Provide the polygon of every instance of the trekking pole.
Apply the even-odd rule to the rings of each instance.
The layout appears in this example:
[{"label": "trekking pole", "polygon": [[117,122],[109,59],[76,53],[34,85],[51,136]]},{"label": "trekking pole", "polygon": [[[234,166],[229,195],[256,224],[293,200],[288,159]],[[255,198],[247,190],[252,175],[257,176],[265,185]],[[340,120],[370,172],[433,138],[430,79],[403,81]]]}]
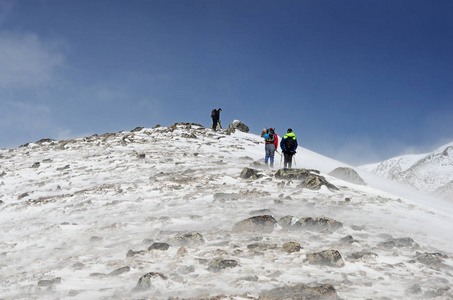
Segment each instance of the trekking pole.
[{"label": "trekking pole", "polygon": [[294,166],[297,167],[296,161],[295,157],[296,153],[294,153],[293,158],[294,162]]}]

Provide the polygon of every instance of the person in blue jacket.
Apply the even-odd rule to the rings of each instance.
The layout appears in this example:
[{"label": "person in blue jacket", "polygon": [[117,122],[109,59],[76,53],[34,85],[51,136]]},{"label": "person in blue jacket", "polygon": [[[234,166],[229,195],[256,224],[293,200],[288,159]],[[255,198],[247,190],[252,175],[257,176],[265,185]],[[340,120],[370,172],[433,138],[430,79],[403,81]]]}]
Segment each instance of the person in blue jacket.
[{"label": "person in blue jacket", "polygon": [[284,155],[284,166],[285,170],[287,168],[291,169],[292,165],[292,158],[295,153],[298,146],[296,135],[293,132],[291,128],[287,129],[287,133],[283,138],[280,143],[280,146]]}]

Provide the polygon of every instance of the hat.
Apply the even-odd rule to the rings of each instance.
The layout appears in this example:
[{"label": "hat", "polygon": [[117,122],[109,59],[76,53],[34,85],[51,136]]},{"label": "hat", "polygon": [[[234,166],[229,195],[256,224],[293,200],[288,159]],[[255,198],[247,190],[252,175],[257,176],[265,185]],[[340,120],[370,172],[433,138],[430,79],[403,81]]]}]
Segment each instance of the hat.
[{"label": "hat", "polygon": [[292,131],[292,129],[290,127],[287,131],[287,133],[293,132]]},{"label": "hat", "polygon": [[220,108],[217,110],[222,111],[222,109]]}]

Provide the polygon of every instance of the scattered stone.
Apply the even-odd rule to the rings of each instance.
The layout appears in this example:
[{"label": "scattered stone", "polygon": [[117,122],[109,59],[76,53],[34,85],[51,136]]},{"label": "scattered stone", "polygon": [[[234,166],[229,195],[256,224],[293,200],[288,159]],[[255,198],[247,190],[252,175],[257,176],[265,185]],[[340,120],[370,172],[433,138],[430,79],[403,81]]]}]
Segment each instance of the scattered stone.
[{"label": "scattered stone", "polygon": [[273,231],[275,226],[277,222],[272,216],[268,215],[262,215],[260,216],[255,216],[236,223],[233,228],[232,230],[235,232],[241,232],[245,231],[258,232],[269,233]]},{"label": "scattered stone", "polygon": [[169,249],[170,245],[167,243],[158,243],[157,242],[153,243],[150,247],[149,245],[148,250],[160,250],[165,251]]},{"label": "scattered stone", "polygon": [[40,162],[35,162],[32,166],[32,168],[39,168],[40,166]]},{"label": "scattered stone", "polygon": [[194,246],[201,245],[205,243],[205,241],[203,237],[200,233],[193,231],[194,232],[185,233],[177,236],[168,240],[167,242],[172,246]]},{"label": "scattered stone", "polygon": [[92,236],[90,239],[90,243],[100,243],[104,240],[102,239],[104,238],[96,236]]},{"label": "scattered stone", "polygon": [[66,170],[70,168],[70,165],[64,165],[66,166],[55,169],[58,171],[61,171]]},{"label": "scattered stone", "polygon": [[319,171],[314,170],[300,169],[280,169],[276,172],[275,177],[279,179],[292,179],[303,180],[308,177],[311,173],[311,171],[320,173],[319,172]]},{"label": "scattered stone", "polygon": [[277,244],[273,244],[259,243],[252,243],[254,244],[250,244],[246,247],[250,250],[259,250],[264,251],[270,249],[276,249],[278,247]]},{"label": "scattered stone", "polygon": [[416,260],[417,262],[430,266],[438,267],[442,265],[443,263],[443,259],[447,257],[446,256],[440,253],[418,253],[417,251],[416,256],[417,254]]},{"label": "scattered stone", "polygon": [[333,300],[338,299],[337,293],[335,289],[332,285],[326,284],[318,285],[314,285],[296,284],[298,285],[275,288],[271,290],[262,292],[259,296],[259,300],[270,300],[285,299],[302,300],[306,299],[327,300]]},{"label": "scattered stone", "polygon": [[117,276],[130,271],[130,267],[129,266],[125,266],[115,270],[108,274],[108,276]]},{"label": "scattered stone", "polygon": [[240,121],[238,120],[234,120],[233,123],[229,124],[229,129],[236,129],[242,132],[248,133],[249,131],[249,127]]},{"label": "scattered stone", "polygon": [[366,185],[365,181],[364,181],[354,169],[345,167],[339,167],[329,173],[329,175],[354,184],[362,185]]},{"label": "scattered stone", "polygon": [[419,284],[415,284],[413,285],[409,288],[406,291],[407,294],[415,295],[416,294],[421,294],[422,292],[421,286]]},{"label": "scattered stone", "polygon": [[19,200],[23,199],[24,198],[29,196],[29,194],[27,193],[23,193],[21,194],[16,198]]},{"label": "scattered stone", "polygon": [[130,131],[132,132],[138,132],[144,129],[144,127],[137,127],[134,129]]},{"label": "scattered stone", "polygon": [[239,194],[233,193],[217,193],[213,195],[214,202],[219,202],[223,203],[227,201],[231,201],[238,200],[239,198]]},{"label": "scattered stone", "polygon": [[376,253],[367,251],[361,251],[359,252],[355,252],[351,254],[347,257],[348,259],[357,260],[361,259],[365,257],[372,257],[374,258],[378,256]]},{"label": "scattered stone", "polygon": [[315,253],[307,254],[307,260],[312,264],[320,265],[324,265],[334,267],[342,267],[345,265],[344,261],[339,252],[340,251],[334,250],[327,250]]},{"label": "scattered stone", "polygon": [[263,175],[258,173],[258,170],[249,168],[245,167],[247,168],[244,168],[240,175],[241,178],[246,179],[250,179],[248,178],[254,179],[258,179],[262,177]]},{"label": "scattered stone", "polygon": [[348,245],[346,244],[351,244],[355,242],[359,242],[358,241],[354,239],[351,235],[349,235],[345,237],[341,239],[340,238],[340,243],[343,244]]},{"label": "scattered stone", "polygon": [[61,277],[59,277],[49,280],[42,280],[38,281],[38,286],[43,287],[52,286],[56,284],[60,284],[61,282]]},{"label": "scattered stone", "polygon": [[309,174],[303,181],[300,186],[303,188],[306,188],[312,190],[318,190],[323,186],[327,186],[328,190],[333,192],[341,190],[334,185],[330,183],[323,177],[319,175]]},{"label": "scattered stone", "polygon": [[162,274],[160,273],[154,272],[150,272],[146,274],[142,276],[141,276],[135,288],[137,290],[143,290],[150,289],[152,286],[152,281],[161,280],[168,280],[168,278]]},{"label": "scattered stone", "polygon": [[259,277],[255,275],[250,275],[252,276],[247,276],[239,278],[239,280],[241,280],[251,282],[257,282],[259,281]]},{"label": "scattered stone", "polygon": [[183,246],[179,248],[177,252],[178,257],[179,256],[183,256],[187,254],[188,254],[188,253],[187,249]]},{"label": "scattered stone", "polygon": [[218,272],[224,269],[229,268],[237,267],[238,263],[236,260],[226,260],[221,257],[219,257],[212,260],[208,263],[208,271],[213,272]]},{"label": "scattered stone", "polygon": [[137,154],[137,157],[140,159],[145,159],[146,158],[146,154],[142,153],[143,154]]},{"label": "scattered stone", "polygon": [[285,252],[290,253],[299,252],[302,248],[300,244],[296,242],[288,242],[283,245],[282,248]]},{"label": "scattered stone", "polygon": [[278,220],[278,224],[283,228],[290,228],[292,226],[293,220],[294,217],[290,215],[282,217]]},{"label": "scattered stone", "polygon": [[342,223],[332,219],[325,217],[314,218],[310,217],[306,217],[298,220],[291,228],[292,229],[304,229],[317,231],[321,231],[326,230],[330,232],[330,231],[334,231],[339,229],[343,227]]},{"label": "scattered stone", "polygon": [[399,248],[414,247],[418,248],[419,246],[412,238],[408,237],[403,237],[405,238],[397,238],[391,239],[385,242],[379,243],[378,246],[385,249],[391,249],[394,247]]}]

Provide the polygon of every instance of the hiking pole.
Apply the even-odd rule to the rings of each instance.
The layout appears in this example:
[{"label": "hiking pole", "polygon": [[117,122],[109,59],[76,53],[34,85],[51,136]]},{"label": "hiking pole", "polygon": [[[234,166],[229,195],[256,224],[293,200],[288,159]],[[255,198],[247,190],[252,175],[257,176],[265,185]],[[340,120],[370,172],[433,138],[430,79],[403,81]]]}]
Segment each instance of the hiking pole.
[{"label": "hiking pole", "polygon": [[293,158],[294,162],[294,166],[297,167],[296,161],[295,157],[296,153],[294,153]]}]

